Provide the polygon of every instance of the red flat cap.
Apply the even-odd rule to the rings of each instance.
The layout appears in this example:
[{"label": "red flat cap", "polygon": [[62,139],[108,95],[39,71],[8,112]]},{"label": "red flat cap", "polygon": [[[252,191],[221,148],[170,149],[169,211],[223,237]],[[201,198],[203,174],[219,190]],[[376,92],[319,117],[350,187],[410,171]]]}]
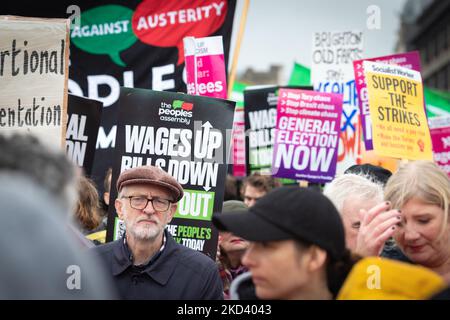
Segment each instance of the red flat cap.
[{"label": "red flat cap", "polygon": [[140,166],[123,171],[120,175],[118,179],[116,184],[118,192],[125,186],[135,184],[148,184],[155,185],[167,188],[169,192],[173,195],[174,202],[178,202],[183,196],[183,189],[176,179],[166,172],[159,167],[151,166]]}]

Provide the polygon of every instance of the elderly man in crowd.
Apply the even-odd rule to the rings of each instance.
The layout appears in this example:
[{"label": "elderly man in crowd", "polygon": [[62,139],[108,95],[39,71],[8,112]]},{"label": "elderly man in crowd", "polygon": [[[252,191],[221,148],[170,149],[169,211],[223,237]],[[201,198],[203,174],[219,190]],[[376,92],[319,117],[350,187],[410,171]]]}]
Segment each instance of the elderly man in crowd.
[{"label": "elderly man in crowd", "polygon": [[405,256],[396,250],[391,238],[396,231],[396,227],[400,220],[400,211],[391,208],[390,203],[383,201],[383,180],[374,174],[373,170],[368,172],[360,172],[359,174],[347,173],[339,176],[324,188],[324,194],[330,198],[340,213],[343,221],[345,231],[347,247],[353,252],[363,256],[376,256],[381,255],[400,260],[406,261]]},{"label": "elderly man in crowd", "polygon": [[106,263],[121,298],[130,299],[223,299],[221,279],[214,261],[205,255],[176,243],[165,227],[170,222],[176,211],[178,202],[183,196],[183,190],[180,184],[171,176],[159,168],[151,166],[143,166],[123,171],[117,181],[118,197],[114,204],[119,217],[125,222],[126,232],[122,239],[94,248]]}]

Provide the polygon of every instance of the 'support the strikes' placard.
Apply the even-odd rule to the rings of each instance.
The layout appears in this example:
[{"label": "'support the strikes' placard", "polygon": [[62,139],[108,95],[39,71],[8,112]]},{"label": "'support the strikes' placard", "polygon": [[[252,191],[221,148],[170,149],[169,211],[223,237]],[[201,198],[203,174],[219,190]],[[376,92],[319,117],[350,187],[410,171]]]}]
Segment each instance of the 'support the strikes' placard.
[{"label": "'support the strikes' placard", "polygon": [[281,89],[277,109],[277,124],[276,128],[272,170],[274,176],[299,180],[306,180],[311,182],[322,183],[330,182],[334,177],[336,172],[337,152],[342,110],[342,95],[336,94],[319,93],[305,90]]},{"label": "'support the strikes' placard", "polygon": [[434,160],[447,174],[450,179],[450,117],[446,116],[429,118],[429,124],[433,147],[433,156]]},{"label": "'support the strikes' placard", "polygon": [[387,64],[397,65],[420,72],[421,69],[420,64],[420,57],[418,51],[410,52],[386,56],[374,58],[353,61],[356,86],[358,96],[358,100],[361,117],[361,121],[364,141],[366,150],[373,150],[372,135],[372,126],[369,109],[366,83],[364,75],[363,61],[368,61]]},{"label": "'support the strikes' placard", "polygon": [[226,99],[227,95],[226,76],[224,54],[222,41],[222,36],[216,36],[214,37],[206,37],[202,38],[188,37],[184,38],[185,62],[186,67],[187,93],[190,94]]},{"label": "'support the strikes' placard", "polygon": [[42,19],[6,16],[0,16],[0,134],[29,133],[37,137],[46,145],[52,148],[59,148],[64,147],[67,116],[68,40],[69,20],[61,19]]},{"label": "'support the strikes' placard", "polygon": [[337,173],[341,173],[350,166],[356,163],[359,159],[361,151],[360,126],[359,113],[352,61],[361,59],[363,54],[363,32],[355,30],[347,30],[349,31],[315,32],[313,36],[312,63],[311,76],[315,91],[321,92],[343,94],[343,110],[341,124],[341,130],[339,142],[338,155]]},{"label": "'support the strikes' placard", "polygon": [[[119,110],[116,153],[113,166],[112,185],[114,187],[121,171],[141,165],[152,165],[159,166],[178,180],[183,187],[185,194],[178,204],[178,209],[168,229],[174,237],[176,241],[193,249],[204,252],[214,258],[217,250],[217,231],[212,226],[211,220],[213,212],[220,212],[223,203],[225,181],[234,109],[234,102],[219,99],[140,89],[122,88],[119,103]],[[110,206],[107,240],[117,239],[124,229],[116,217],[114,206]],[[117,193],[112,187],[110,203],[114,203]]]},{"label": "'support the strikes' placard", "polygon": [[373,143],[375,152],[382,156],[415,160],[423,159],[432,161],[432,148],[431,139],[423,104],[423,92],[421,76],[419,72],[401,67],[364,61],[363,65],[367,84],[370,113],[373,126]]},{"label": "'support the strikes' placard", "polygon": [[68,119],[66,135],[66,152],[69,158],[78,166],[84,168],[85,173],[89,176],[92,170],[95,154],[95,148],[100,124],[103,105],[100,101],[93,100],[80,97],[69,94],[68,101]]}]

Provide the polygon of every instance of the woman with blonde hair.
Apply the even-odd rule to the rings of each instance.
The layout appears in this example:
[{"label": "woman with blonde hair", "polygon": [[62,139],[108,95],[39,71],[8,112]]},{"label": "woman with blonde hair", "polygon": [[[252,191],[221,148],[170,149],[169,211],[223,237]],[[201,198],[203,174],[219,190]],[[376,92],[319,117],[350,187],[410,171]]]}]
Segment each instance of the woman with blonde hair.
[{"label": "woman with blonde hair", "polygon": [[422,265],[434,271],[450,282],[450,229],[448,217],[449,213],[450,189],[450,182],[446,174],[432,161],[415,161],[403,165],[389,180],[385,188],[385,200],[390,202],[390,207],[399,209],[401,213],[401,221],[397,224],[394,236],[397,245],[410,260],[414,263]]}]

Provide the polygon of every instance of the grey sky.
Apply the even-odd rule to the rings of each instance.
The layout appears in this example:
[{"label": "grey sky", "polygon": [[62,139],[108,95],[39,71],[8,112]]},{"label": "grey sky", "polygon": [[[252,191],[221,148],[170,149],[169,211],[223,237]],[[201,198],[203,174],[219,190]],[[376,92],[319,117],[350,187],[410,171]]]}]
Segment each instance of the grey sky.
[{"label": "grey sky", "polygon": [[[310,68],[311,60],[312,33],[316,31],[344,31],[354,29],[362,30],[364,34],[364,57],[371,57],[393,54],[400,24],[399,19],[405,0],[261,0],[250,0],[246,28],[240,51],[238,66],[238,74],[249,67],[262,71],[268,69],[271,64],[279,64],[283,66],[283,80],[287,82],[294,60]],[[381,17],[381,28],[377,30],[368,30],[366,23],[369,16],[366,11],[371,4],[380,7]],[[230,57],[232,56],[242,8],[243,0],[238,0]]]}]

